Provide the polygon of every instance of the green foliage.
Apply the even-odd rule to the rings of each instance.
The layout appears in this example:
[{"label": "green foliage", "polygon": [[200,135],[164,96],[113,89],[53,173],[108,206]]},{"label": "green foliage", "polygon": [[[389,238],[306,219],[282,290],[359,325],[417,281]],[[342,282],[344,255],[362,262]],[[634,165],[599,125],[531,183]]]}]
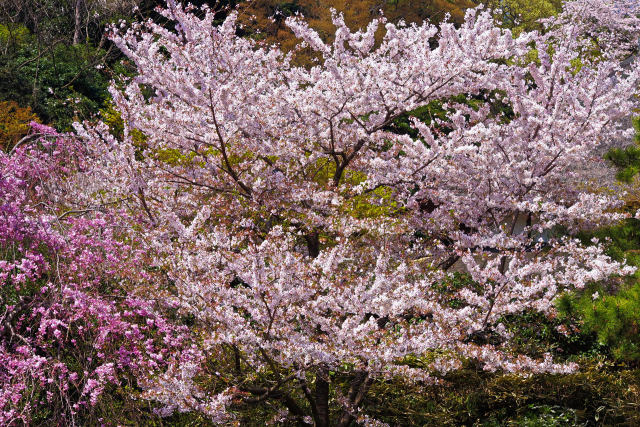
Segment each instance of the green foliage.
[{"label": "green foliage", "polygon": [[558,13],[561,8],[561,0],[492,0],[487,3],[496,10],[496,16],[504,25],[512,30],[517,35],[523,31],[541,30],[542,28],[539,22],[540,19],[549,17]]},{"label": "green foliage", "polygon": [[0,51],[6,53],[12,45],[21,44],[27,42],[31,35],[27,27],[19,23],[9,23],[5,24],[0,24]]},{"label": "green foliage", "polygon": [[411,125],[410,118],[414,117],[428,125],[429,125],[436,119],[444,120],[447,116],[447,111],[442,106],[442,102],[433,101],[428,104],[406,113],[405,113],[393,120],[392,124],[388,126],[388,130],[398,134],[404,134],[416,139],[419,135],[418,133]]},{"label": "green foliage", "polygon": [[621,181],[627,183],[631,182],[633,178],[637,175],[640,170],[640,117],[633,118],[633,125],[636,132],[635,137],[635,144],[624,148],[615,148],[609,151],[605,156],[605,158],[613,163],[618,169],[617,178]]},{"label": "green foliage", "polygon": [[579,325],[573,316],[562,316],[551,318],[536,312],[526,312],[521,314],[504,316],[501,321],[509,332],[517,333],[517,338],[512,341],[515,351],[541,358],[546,353],[551,353],[556,360],[570,360],[578,357],[606,355],[608,350],[606,346],[601,345],[591,331],[580,331]]},{"label": "green foliage", "polygon": [[452,426],[456,425],[495,426],[636,425],[640,420],[638,409],[640,402],[640,370],[614,364],[601,357],[579,359],[582,367],[578,373],[570,375],[522,375],[481,372],[471,367],[446,375],[441,385],[431,387],[394,380],[377,382],[373,385],[370,398],[365,404],[364,411],[374,417],[391,425],[414,426]]},{"label": "green foliage", "polygon": [[[625,281],[619,279],[611,283],[595,283],[586,289],[561,296],[557,304],[559,311],[563,317],[579,320],[582,324],[583,332],[596,334],[599,345],[607,347],[614,357],[619,360],[632,361],[640,360],[640,335],[637,328],[640,323],[640,273],[637,273]],[[607,253],[614,258],[635,266],[640,266],[640,220],[630,218],[618,224],[581,235],[582,240],[587,242],[594,237],[607,242]]]},{"label": "green foliage", "polygon": [[[124,122],[119,112],[115,108],[114,104],[109,99],[105,103],[105,107],[100,110],[100,118],[109,128],[110,134],[121,140],[124,136]],[[137,147],[145,147],[146,136],[142,132],[137,129],[130,129],[130,135]]]},{"label": "green foliage", "polygon": [[636,266],[640,266],[640,250],[640,220],[633,218],[628,218],[618,224],[596,230],[586,233],[581,233],[579,236],[584,244],[588,244],[593,238],[597,238],[598,240],[607,242],[607,254],[617,260],[621,261],[626,260],[627,263]]},{"label": "green foliage", "polygon": [[0,72],[4,77],[0,81],[0,100],[15,100],[19,105],[29,106],[44,122],[52,124],[61,130],[68,130],[74,119],[86,119],[91,117],[104,103],[107,98],[108,77],[95,68],[105,54],[102,50],[85,45],[69,46],[59,44],[44,52],[40,51],[37,45],[26,42],[13,54],[0,57]]},{"label": "green foliage", "polygon": [[[640,336],[639,332],[640,314],[640,272],[625,280],[617,280],[607,283],[595,283],[583,290],[564,295],[558,301],[558,309],[563,318],[572,318],[581,322],[583,331],[594,334],[599,344],[607,348],[616,359],[633,362],[640,360]],[[608,255],[634,266],[640,267],[640,219],[629,218],[621,223],[580,235],[585,244],[593,238],[606,242]],[[636,131],[635,144],[625,148],[617,148],[608,152],[605,157],[618,168],[617,178],[622,182],[631,183],[640,170],[640,119],[636,118],[632,121]],[[627,210],[636,210],[635,206],[627,206]]]},{"label": "green foliage", "polygon": [[[414,382],[399,379],[379,379],[374,382],[363,404],[363,412],[392,426],[558,426],[581,425],[637,425],[640,421],[640,369],[608,361],[603,355],[595,354],[588,356],[576,356],[572,358],[580,363],[581,368],[577,373],[569,375],[539,375],[492,373],[479,370],[472,364],[441,377],[438,384]],[[248,370],[241,353],[237,361],[231,348],[225,348],[212,355],[205,370],[221,374],[204,376],[198,384],[210,393],[222,390],[232,383],[231,377],[241,378],[248,389],[254,383],[274,383],[291,372],[274,367],[280,371],[267,370],[259,372]],[[250,403],[238,401],[231,407],[237,419],[229,425],[267,425],[285,407],[277,401],[257,400]],[[345,394],[352,378],[351,367],[345,366],[345,370],[329,372],[333,390]],[[166,421],[170,425],[193,425],[199,421],[208,426],[206,419],[198,420],[197,415],[175,415]],[[285,389],[287,394],[301,406],[306,407],[305,399],[300,388],[293,384]],[[312,389],[316,379],[310,373],[305,380]],[[334,403],[339,395],[333,392],[330,398]],[[408,365],[416,366],[422,363],[417,359]],[[538,336],[534,340],[545,341]],[[296,425],[290,423],[274,425]]]},{"label": "green foliage", "polygon": [[110,134],[118,138],[122,138],[124,135],[124,122],[119,112],[115,108],[114,104],[108,100],[104,108],[100,110],[101,119],[109,128]]},{"label": "green foliage", "polygon": [[[411,118],[415,118],[429,126],[435,128],[437,132],[447,133],[447,129],[446,124],[440,122],[447,120],[448,114],[453,109],[449,108],[444,108],[444,101],[431,101],[430,103],[407,112],[397,117],[385,130],[398,134],[411,136],[413,138],[418,138],[420,133],[411,126]],[[460,95],[447,99],[448,102],[466,105],[475,109],[479,108],[485,101],[482,95],[471,97],[467,97],[463,95]]]},{"label": "green foliage", "polygon": [[608,348],[617,360],[634,361],[640,360],[640,336],[639,332],[640,318],[640,284],[636,282],[625,286],[620,290],[612,292],[600,284],[595,284],[583,292],[564,295],[558,300],[558,307],[563,316],[578,315],[581,320],[584,330],[595,333],[599,344]]},{"label": "green foliage", "polygon": [[390,217],[401,212],[402,209],[393,197],[393,190],[388,187],[379,187],[371,192],[353,197],[348,201],[348,205],[345,210],[354,217],[359,219],[368,218]]}]

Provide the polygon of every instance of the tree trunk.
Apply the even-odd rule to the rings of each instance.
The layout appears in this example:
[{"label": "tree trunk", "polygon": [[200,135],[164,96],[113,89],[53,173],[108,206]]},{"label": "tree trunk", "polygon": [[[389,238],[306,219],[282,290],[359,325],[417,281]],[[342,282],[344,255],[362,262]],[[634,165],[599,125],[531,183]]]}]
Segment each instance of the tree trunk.
[{"label": "tree trunk", "polygon": [[83,0],[76,0],[75,4],[74,17],[74,28],[73,45],[79,44],[81,31],[81,9]]},{"label": "tree trunk", "polygon": [[305,238],[307,245],[308,253],[311,258],[316,258],[319,254],[320,250],[319,233],[316,231],[306,234]]},{"label": "tree trunk", "polygon": [[373,382],[373,378],[369,376],[368,372],[364,371],[357,372],[352,382],[348,397],[348,401],[349,407],[345,408],[336,426],[337,427],[348,427],[354,419],[354,415],[362,401],[366,395],[370,387]]},{"label": "tree trunk", "polygon": [[330,423],[329,402],[329,372],[327,367],[321,367],[316,374],[315,387],[315,403],[317,414],[316,427],[329,427]]}]

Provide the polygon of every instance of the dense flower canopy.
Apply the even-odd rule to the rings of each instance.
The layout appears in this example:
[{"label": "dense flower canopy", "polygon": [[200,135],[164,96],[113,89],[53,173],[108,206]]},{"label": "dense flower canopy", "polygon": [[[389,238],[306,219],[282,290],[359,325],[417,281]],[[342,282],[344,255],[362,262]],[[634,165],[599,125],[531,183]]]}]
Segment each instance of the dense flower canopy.
[{"label": "dense flower canopy", "polygon": [[[634,271],[606,256],[597,241],[587,246],[574,237],[578,231],[621,220],[616,195],[591,190],[585,181],[586,171],[605,167],[601,150],[629,136],[627,117],[635,106],[640,73],[636,63],[626,70],[619,64],[640,31],[631,3],[576,1],[568,2],[562,14],[546,21],[546,32],[515,35],[497,25],[486,10],[469,9],[463,24],[394,25],[378,19],[353,33],[335,13],[335,40],[329,45],[299,17],[286,21],[296,35],[322,58],[312,67],[297,67],[279,49],[237,36],[234,13],[216,28],[212,11],[194,14],[171,1],[161,13],[175,24],[173,31],[150,20],[111,34],[112,39],[137,68],[138,74],[123,87],[114,85],[110,92],[125,125],[122,135],[113,135],[105,123],[77,125],[77,134],[92,167],[77,170],[66,184],[75,197],[67,203],[76,210],[88,205],[128,212],[116,221],[139,231],[153,269],[166,277],[156,283],[156,295],[195,319],[194,338],[199,345],[161,374],[142,381],[148,396],[168,405],[166,412],[197,410],[223,421],[234,399],[276,399],[301,423],[346,425],[359,416],[358,407],[374,377],[402,375],[425,383],[471,359],[487,370],[565,373],[577,366],[513,353],[503,318],[529,309],[553,315],[555,298],[564,291]],[[225,386],[210,395],[195,380],[208,359],[224,359],[226,353],[235,357],[235,374],[214,373]],[[328,403],[332,371],[354,373],[349,394],[341,397],[339,417],[331,421]],[[309,411],[287,393],[292,387],[303,391]],[[424,367],[411,367],[402,361],[411,355],[425,358]],[[261,385],[258,374],[266,369],[276,374],[276,381]],[[468,278],[453,286],[456,269]],[[255,376],[250,386],[241,374],[248,371]],[[426,109],[435,113],[428,118],[414,112]]]}]

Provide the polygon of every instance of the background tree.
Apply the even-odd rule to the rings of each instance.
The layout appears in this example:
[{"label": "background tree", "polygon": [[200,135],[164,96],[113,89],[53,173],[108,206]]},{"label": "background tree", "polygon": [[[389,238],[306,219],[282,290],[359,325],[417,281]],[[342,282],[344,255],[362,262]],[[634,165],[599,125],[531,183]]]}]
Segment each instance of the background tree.
[{"label": "background tree", "polygon": [[21,139],[29,133],[30,129],[30,122],[39,120],[35,114],[31,112],[30,108],[20,108],[17,103],[10,101],[0,102],[0,150],[9,150]]},{"label": "background tree", "polygon": [[541,19],[550,17],[556,14],[562,10],[562,1],[554,0],[535,0],[531,1],[513,0],[495,0],[487,3],[495,12],[495,16],[505,25],[517,32],[524,30],[524,31],[541,30],[542,26]]},{"label": "background tree", "polygon": [[[245,2],[239,2],[239,19],[243,34],[250,34],[252,38],[264,41],[268,44],[278,44],[284,52],[288,52],[298,45],[299,41],[284,21],[290,16],[302,15],[311,27],[315,29],[323,40],[330,42],[334,34],[331,9],[343,14],[346,25],[354,29],[364,29],[372,19],[379,17],[381,13],[391,22],[403,21],[409,23],[419,23],[425,20],[442,21],[449,14],[454,22],[459,23],[463,21],[465,9],[475,5],[469,0],[448,1],[450,0],[423,1],[401,0],[392,2],[377,0],[362,0],[345,2],[321,0],[296,0],[289,2],[277,0],[256,0]],[[301,63],[310,64],[312,50],[305,50],[297,56]],[[378,39],[383,35],[381,30]]]},{"label": "background tree", "polygon": [[108,95],[106,90],[108,82],[114,75],[111,69],[119,57],[105,37],[105,26],[122,18],[131,20],[139,1],[53,0],[38,1],[24,0],[3,0],[0,4],[0,46],[3,52],[0,62],[0,100],[13,101],[23,108],[30,107],[44,122],[54,124],[61,129],[69,129],[72,119],[85,119],[90,117],[102,107]]}]

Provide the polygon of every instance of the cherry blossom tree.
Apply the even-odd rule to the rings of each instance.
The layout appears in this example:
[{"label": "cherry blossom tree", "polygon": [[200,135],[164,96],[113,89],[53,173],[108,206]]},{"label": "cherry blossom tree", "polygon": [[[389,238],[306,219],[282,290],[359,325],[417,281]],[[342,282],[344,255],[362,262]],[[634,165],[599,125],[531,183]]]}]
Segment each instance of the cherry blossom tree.
[{"label": "cherry blossom tree", "polygon": [[[381,18],[353,33],[335,13],[336,34],[330,45],[298,18],[286,21],[305,46],[313,48],[323,58],[311,68],[295,67],[279,49],[236,36],[235,14],[214,28],[214,14],[206,9],[197,16],[170,1],[162,14],[176,24],[173,31],[149,20],[112,34],[112,39],[138,68],[138,75],[123,88],[111,87],[114,102],[124,121],[124,134],[116,139],[105,124],[77,126],[77,131],[97,165],[86,177],[93,186],[77,199],[89,203],[95,193],[105,200],[124,200],[136,215],[142,215],[155,267],[164,273],[172,291],[166,298],[194,319],[198,346],[185,361],[146,383],[147,396],[168,404],[166,412],[199,410],[221,422],[235,403],[278,402],[289,416],[305,424],[346,426],[355,420],[372,422],[358,409],[374,379],[399,375],[426,383],[472,359],[486,370],[566,373],[578,366],[513,353],[503,317],[530,309],[553,315],[555,298],[565,291],[634,271],[608,258],[598,242],[585,246],[574,235],[580,230],[620,220],[616,195],[591,192],[584,178],[590,169],[606,167],[598,152],[629,134],[623,121],[635,105],[639,76],[637,65],[625,72],[615,60],[618,47],[607,34],[586,33],[572,11],[580,5],[601,17],[590,1],[573,1],[543,34],[523,32],[517,37],[497,26],[483,9],[468,10],[464,24],[394,25]],[[442,106],[446,115],[429,121],[410,118],[411,134],[393,133],[392,123],[429,104]],[[602,40],[599,55],[584,55],[585,39]],[[629,20],[636,11],[608,9],[607,19]],[[462,285],[450,285],[454,269],[463,270],[469,279]],[[350,378],[348,388],[331,386],[337,373]],[[208,389],[197,379],[203,374],[214,378],[216,386]],[[229,368],[221,372],[206,367],[228,361]],[[420,368],[405,363],[408,357],[421,357]],[[381,43],[375,43],[377,31],[385,32]],[[626,33],[639,27],[621,26]]]},{"label": "cherry blossom tree", "polygon": [[633,0],[572,0],[564,3],[562,13],[556,17],[542,20],[545,26],[564,26],[579,35],[579,39],[583,44],[583,49],[598,52],[613,57],[623,57],[636,50],[639,46],[640,26],[640,18],[638,14],[638,4]]}]

